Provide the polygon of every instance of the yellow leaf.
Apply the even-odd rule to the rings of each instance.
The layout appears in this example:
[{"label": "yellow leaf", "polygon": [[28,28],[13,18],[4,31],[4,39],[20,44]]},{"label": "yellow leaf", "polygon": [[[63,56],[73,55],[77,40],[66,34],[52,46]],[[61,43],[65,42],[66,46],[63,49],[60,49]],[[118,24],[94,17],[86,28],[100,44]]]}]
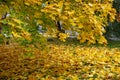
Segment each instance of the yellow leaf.
[{"label": "yellow leaf", "polygon": [[77,24],[73,22],[74,23],[71,23],[72,26],[76,26]]},{"label": "yellow leaf", "polygon": [[14,23],[10,22],[8,22],[8,24],[14,27],[16,25]]},{"label": "yellow leaf", "polygon": [[19,24],[23,23],[21,20],[17,19],[13,19],[13,21]]},{"label": "yellow leaf", "polygon": [[79,29],[83,28],[83,25],[82,24],[78,24],[78,28],[81,28]]},{"label": "yellow leaf", "polygon": [[79,79],[77,75],[73,75],[72,78],[72,80],[79,80]]},{"label": "yellow leaf", "polygon": [[102,44],[107,44],[107,41],[104,36],[101,36],[99,40],[99,43]]},{"label": "yellow leaf", "polygon": [[41,20],[37,20],[37,24],[42,24],[44,22]]},{"label": "yellow leaf", "polygon": [[30,3],[25,2],[25,5],[30,6]]},{"label": "yellow leaf", "polygon": [[21,38],[21,36],[17,34],[17,33],[12,31],[13,36],[16,38]]},{"label": "yellow leaf", "polygon": [[63,21],[64,20],[67,20],[69,18],[66,16],[62,16]]}]

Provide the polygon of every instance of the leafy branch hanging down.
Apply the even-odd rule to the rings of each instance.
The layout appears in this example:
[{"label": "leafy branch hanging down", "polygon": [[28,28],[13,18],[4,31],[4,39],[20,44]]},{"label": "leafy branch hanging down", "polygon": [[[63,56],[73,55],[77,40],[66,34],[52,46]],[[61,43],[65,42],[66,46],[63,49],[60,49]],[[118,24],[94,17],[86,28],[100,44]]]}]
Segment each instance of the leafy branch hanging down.
[{"label": "leafy branch hanging down", "polygon": [[54,21],[54,20],[59,21],[57,20],[62,21],[62,24],[63,30],[71,30],[75,31],[79,33],[78,37],[78,41],[79,39],[81,43],[87,41],[89,45],[90,43],[95,44],[97,42],[101,44],[107,44],[107,42],[103,34],[105,31],[104,27],[108,24],[108,21],[114,21],[116,12],[114,8],[112,8],[112,0],[100,1],[96,1],[86,0],[88,1],[76,0],[73,1],[69,0],[55,0],[53,1],[46,1],[46,5],[41,11],[46,14],[47,14],[47,18],[48,17]]},{"label": "leafy branch hanging down", "polygon": [[[19,25],[22,29],[30,35],[37,32],[38,25],[40,25],[47,29],[47,33],[53,35],[55,35],[62,32],[62,33],[66,30],[71,30],[77,32],[78,32],[78,34],[77,38],[81,43],[84,42],[88,42],[88,44],[93,44],[98,43],[103,44],[107,44],[107,42],[103,34],[105,33],[105,26],[107,26],[109,20],[110,22],[114,21],[116,12],[112,5],[113,0],[83,0],[85,1],[81,0],[10,0],[3,4],[1,2],[0,6],[3,7],[3,6],[6,8],[4,8],[10,15],[9,19],[6,20],[6,22],[10,23],[13,19],[17,19],[25,23]],[[23,31],[19,32],[15,31],[14,29],[11,29],[12,31],[20,36],[21,33],[23,33]],[[56,25],[56,21],[57,22],[62,22],[62,29],[60,28],[58,23],[57,23],[57,27]],[[4,10],[3,10],[0,8],[3,12],[4,13],[0,13],[0,16],[2,19],[1,14],[5,13]],[[13,23],[15,26],[18,26],[18,24],[16,25],[16,23]],[[59,39],[61,37],[62,40],[62,36],[59,35]],[[68,37],[63,37],[65,38],[69,37],[67,36]],[[67,35],[66,33],[65,35]],[[22,38],[24,38],[23,36]]]}]

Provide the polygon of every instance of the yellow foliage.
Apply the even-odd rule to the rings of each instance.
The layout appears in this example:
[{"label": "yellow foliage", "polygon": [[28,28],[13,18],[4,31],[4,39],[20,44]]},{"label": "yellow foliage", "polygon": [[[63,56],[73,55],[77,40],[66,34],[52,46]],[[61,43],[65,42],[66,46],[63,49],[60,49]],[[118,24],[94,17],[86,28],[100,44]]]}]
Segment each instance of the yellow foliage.
[{"label": "yellow foliage", "polygon": [[[107,80],[108,78],[111,79],[120,79],[120,75],[119,77],[120,71],[119,65],[120,57],[120,49],[115,48],[97,47],[91,47],[72,45],[66,45],[62,44],[58,45],[59,44],[48,43],[47,48],[44,50],[37,49],[33,46],[30,46],[26,48],[22,46],[14,45],[15,46],[10,45],[2,46],[0,44],[0,52],[2,56],[0,56],[0,68],[2,71],[0,77],[6,76],[9,78],[20,79],[39,80],[37,79],[48,80],[64,80],[68,79],[75,80],[81,80],[85,79],[92,80]],[[2,64],[5,64],[8,63],[7,66]],[[31,73],[28,72],[32,71],[31,72]],[[17,73],[17,77],[16,75]]]},{"label": "yellow foliage", "polygon": [[99,40],[98,39],[98,43],[103,44],[105,44],[106,46],[107,42],[107,41],[104,36],[101,36]]},{"label": "yellow foliage", "polygon": [[21,36],[17,33],[12,31],[13,36],[16,38],[21,38]]},{"label": "yellow foliage", "polygon": [[25,5],[27,5],[28,6],[37,4],[39,5],[43,4],[42,3],[41,4],[42,0],[24,0]]},{"label": "yellow foliage", "polygon": [[22,31],[20,35],[25,39],[31,41],[31,37],[30,33],[29,33],[26,31]]},{"label": "yellow foliage", "polygon": [[[18,26],[22,26],[20,25],[25,23],[23,22],[27,22],[30,26],[35,26],[36,24],[40,24],[44,25],[44,27],[48,29],[47,25],[48,26],[50,26],[50,28],[56,28],[54,23],[52,22],[61,21],[64,28],[63,29],[71,30],[76,31],[79,33],[78,40],[79,38],[80,42],[88,42],[88,44],[93,44],[97,42],[101,44],[107,44],[107,42],[104,38],[100,37],[104,35],[102,34],[105,33],[105,29],[103,29],[108,23],[108,21],[114,21],[116,13],[115,9],[112,6],[112,0],[101,1],[99,0],[77,0],[38,0],[12,0],[10,3],[0,4],[0,18],[2,18],[3,14],[8,13],[10,13],[10,16],[7,21],[9,24],[10,25],[15,27],[16,25]],[[68,35],[64,35],[65,36],[60,38],[63,42],[67,36]],[[58,35],[61,36],[64,34],[62,34]],[[109,15],[109,19],[108,17]],[[34,22],[35,20],[35,24]],[[12,21],[14,22],[11,22]],[[19,28],[20,30],[20,27]]]},{"label": "yellow foliage", "polygon": [[17,19],[13,19],[13,21],[19,24],[23,23],[21,20]]},{"label": "yellow foliage", "polygon": [[[44,46],[48,47],[45,50],[37,49],[32,45],[28,45],[27,48],[14,44],[12,45],[0,45],[0,79],[9,79],[7,78],[18,80],[64,80],[68,79],[73,80],[80,80],[78,79],[85,80],[102,80],[109,80],[120,79],[120,48],[116,49],[114,48],[112,49],[104,47],[91,47],[71,45],[62,45],[64,44],[58,45],[57,41],[56,44],[51,44],[48,42],[48,44]],[[9,4],[3,3],[5,4],[0,4],[0,18],[2,17],[4,13],[9,12],[8,6],[9,7],[11,11],[10,16],[6,21],[8,21],[8,26],[9,24],[12,31],[12,33],[13,37],[18,38],[23,38],[29,40],[31,40],[31,34],[24,29],[24,21],[29,23],[30,27],[31,27],[35,26],[34,21],[39,24],[44,24],[44,25],[48,30],[49,34],[54,35],[52,34],[56,34],[56,29],[55,24],[50,21],[54,21],[53,22],[58,20],[63,22],[63,28],[65,25],[65,29],[69,29],[76,31],[79,33],[78,38],[80,42],[84,42],[88,41],[88,45],[92,43],[96,43],[96,41],[101,44],[107,44],[106,38],[102,36],[105,31],[102,25],[106,26],[108,20],[107,18],[109,14],[110,16],[110,21],[113,21],[115,17],[115,11],[112,7],[112,3],[111,5],[112,0],[104,0],[104,2],[100,2],[100,0],[76,0],[73,2],[74,0],[12,0],[11,5],[7,6]],[[69,35],[70,34],[60,33],[59,32],[58,36],[60,40],[64,42]],[[46,3],[44,7],[42,7],[42,3]],[[43,23],[46,21],[48,23]],[[40,47],[41,49],[41,45],[39,45]],[[41,20],[43,19],[44,21]]]},{"label": "yellow foliage", "polygon": [[43,24],[43,21],[41,20],[37,20],[37,24]]},{"label": "yellow foliage", "polygon": [[65,42],[65,40],[68,36],[69,38],[69,34],[62,33],[58,33],[60,34],[58,35],[60,40],[64,42]]},{"label": "yellow foliage", "polygon": [[[48,15],[53,21],[58,20],[62,21],[63,23],[64,21],[64,25],[65,29],[71,29],[71,26],[75,27],[73,29],[73,30],[78,31],[80,35],[79,38],[80,40],[81,38],[80,42],[86,42],[87,40],[88,44],[92,44],[96,43],[96,39],[100,44],[107,44],[107,42],[104,37],[104,40],[103,38],[101,39],[101,36],[103,36],[103,33],[105,33],[105,29],[102,29],[105,27],[102,27],[107,25],[108,18],[108,14],[110,17],[110,21],[113,21],[115,18],[116,13],[115,9],[112,8],[112,3],[111,5],[112,0],[110,1],[107,0],[106,2],[94,1],[96,0],[92,1],[88,0],[89,1],[75,0],[75,2],[69,1],[68,0],[66,1],[62,0],[62,1],[53,0],[55,1],[46,1],[51,4],[47,4],[46,2],[46,5],[41,11],[47,14],[48,14]],[[98,37],[99,36],[100,36],[99,38]],[[97,40],[99,39],[101,40]],[[89,35],[90,34],[92,35]]]},{"label": "yellow foliage", "polygon": [[0,18],[1,20],[2,16],[6,14],[9,10],[8,6],[4,5],[5,4],[0,4]]}]

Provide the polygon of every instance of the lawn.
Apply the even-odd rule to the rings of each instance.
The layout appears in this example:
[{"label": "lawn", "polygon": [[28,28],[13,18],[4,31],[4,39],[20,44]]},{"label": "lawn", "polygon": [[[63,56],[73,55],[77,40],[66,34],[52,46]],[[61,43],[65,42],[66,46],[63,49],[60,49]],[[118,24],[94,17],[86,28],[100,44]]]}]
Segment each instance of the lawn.
[{"label": "lawn", "polygon": [[109,44],[108,46],[96,45],[87,46],[86,44],[81,44],[76,41],[72,39],[67,41],[68,42],[61,42],[58,40],[52,39],[54,40],[49,41],[44,49],[37,48],[32,45],[26,46],[28,47],[22,46],[20,46],[16,44],[4,45],[0,45],[0,80],[119,80],[120,78],[120,50],[119,45],[118,47],[119,42],[115,43],[116,42],[109,42]]}]

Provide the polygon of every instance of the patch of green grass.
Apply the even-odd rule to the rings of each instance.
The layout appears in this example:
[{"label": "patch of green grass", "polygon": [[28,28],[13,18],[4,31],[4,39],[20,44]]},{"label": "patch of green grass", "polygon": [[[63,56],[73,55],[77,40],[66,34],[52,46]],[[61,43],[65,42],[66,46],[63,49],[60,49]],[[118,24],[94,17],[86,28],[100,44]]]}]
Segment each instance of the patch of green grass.
[{"label": "patch of green grass", "polygon": [[[69,38],[65,41],[67,42],[63,42],[58,39],[54,38],[51,38],[53,39],[49,39],[51,40],[47,42],[49,43],[61,45],[59,44],[68,45],[82,46],[93,47],[91,46],[98,47],[103,46],[105,45],[97,44],[99,43],[88,45],[87,46],[87,42],[85,43],[81,43],[75,38]],[[120,41],[114,41],[108,40],[108,45],[107,43],[106,47],[111,48],[120,48]]]},{"label": "patch of green grass", "polygon": [[108,47],[113,48],[120,48],[120,41],[110,41],[109,39],[108,43]]}]

